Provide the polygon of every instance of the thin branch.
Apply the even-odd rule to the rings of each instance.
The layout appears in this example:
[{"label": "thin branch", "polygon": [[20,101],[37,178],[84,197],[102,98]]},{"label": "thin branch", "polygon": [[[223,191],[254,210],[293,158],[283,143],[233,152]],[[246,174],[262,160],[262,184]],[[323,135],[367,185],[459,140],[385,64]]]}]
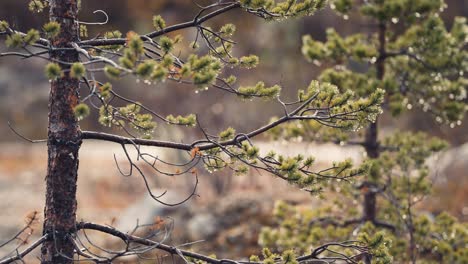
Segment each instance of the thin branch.
[{"label": "thin branch", "polygon": [[22,135],[12,127],[11,123],[8,121],[7,123],[9,127],[13,132],[14,133],[21,138],[31,143],[42,143],[47,142],[47,139],[33,140],[26,137]]},{"label": "thin branch", "polygon": [[5,259],[4,260],[0,260],[0,264],[6,264],[11,263],[18,260],[22,260],[22,258],[28,254],[36,248],[47,240],[48,236],[47,234],[43,236],[24,250],[16,255]]},{"label": "thin branch", "polygon": [[316,98],[318,93],[310,98],[288,115],[281,118],[271,123],[245,134],[239,134],[231,140],[220,142],[216,144],[215,143],[199,144],[202,142],[206,142],[206,140],[195,141],[193,144],[186,144],[166,141],[139,139],[134,139],[100,132],[88,131],[82,131],[82,139],[91,139],[108,141],[123,144],[134,144],[176,149],[185,150],[189,151],[197,146],[200,151],[213,149],[219,146],[224,146],[237,145],[243,141],[252,138],[269,130],[283,123],[293,119],[307,119],[311,117],[307,116],[303,117],[298,116],[294,116],[307,106],[312,101]]},{"label": "thin branch", "polygon": [[[194,20],[182,23],[167,27],[163,29],[146,34],[142,36],[142,40],[146,40],[148,38],[152,39],[174,31],[197,26],[206,21],[219,15],[241,6],[241,3],[235,3],[219,9],[208,14],[200,18],[195,18]],[[111,39],[96,39],[83,41],[78,44],[80,45],[96,46],[119,45],[123,45],[127,42],[125,38],[115,38]]]},{"label": "thin branch", "polygon": [[[141,238],[137,236],[127,234],[120,231],[114,228],[91,223],[87,222],[81,222],[76,225],[77,230],[93,230],[102,232],[119,238],[125,243],[136,243],[148,246],[153,246],[157,249],[162,250],[171,254],[176,255],[181,254],[186,257],[194,258],[200,260],[205,261],[209,263],[216,264],[226,263],[228,260],[219,260],[200,254],[183,250],[178,249],[175,247],[164,244],[147,239]],[[231,263],[239,263],[234,261],[230,260],[228,261]]]},{"label": "thin branch", "polygon": [[109,19],[109,17],[105,11],[101,10],[95,10],[93,13],[93,14],[100,13],[104,15],[105,17],[105,21],[101,22],[90,22],[78,21],[79,24],[90,25],[104,25],[108,23]]}]

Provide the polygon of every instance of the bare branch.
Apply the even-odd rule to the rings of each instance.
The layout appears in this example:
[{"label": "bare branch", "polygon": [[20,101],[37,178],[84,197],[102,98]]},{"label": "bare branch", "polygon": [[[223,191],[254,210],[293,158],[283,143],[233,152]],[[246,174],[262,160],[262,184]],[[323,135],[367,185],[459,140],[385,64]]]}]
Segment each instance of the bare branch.
[{"label": "bare branch", "polygon": [[31,143],[42,143],[47,142],[47,139],[33,140],[26,137],[22,135],[12,127],[11,123],[8,121],[7,123],[9,127],[13,132],[14,133],[21,138]]},{"label": "bare branch", "polygon": [[82,131],[82,139],[88,139],[101,140],[108,141],[120,144],[135,144],[147,146],[152,146],[164,148],[168,148],[184,150],[190,151],[192,148],[192,146],[188,144],[171,142],[167,141],[153,140],[130,138],[101,132],[87,131]]},{"label": "bare branch", "polygon": [[21,252],[14,256],[1,260],[0,259],[0,264],[6,264],[11,263],[18,260],[22,260],[22,258],[28,254],[36,248],[42,244],[48,239],[48,235],[46,234],[33,243],[27,248]]}]

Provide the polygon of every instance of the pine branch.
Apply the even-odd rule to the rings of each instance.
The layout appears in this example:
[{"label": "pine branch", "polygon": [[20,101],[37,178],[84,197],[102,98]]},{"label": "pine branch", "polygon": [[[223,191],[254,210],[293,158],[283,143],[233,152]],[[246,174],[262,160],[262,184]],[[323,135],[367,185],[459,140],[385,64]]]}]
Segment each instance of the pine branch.
[{"label": "pine branch", "polygon": [[[219,15],[227,12],[233,9],[238,8],[242,5],[237,2],[212,12],[200,18],[196,17],[193,20],[167,27],[160,30],[149,33],[142,36],[142,40],[146,41],[148,37],[152,39],[174,31],[198,26],[204,22]],[[96,39],[83,41],[78,44],[81,46],[96,46],[119,45],[123,45],[127,42],[125,38],[114,38],[110,39]]]},{"label": "pine branch", "polygon": [[[18,34],[22,37],[23,37],[27,35],[26,33],[11,29],[9,27],[7,31],[0,32],[0,36],[12,35],[13,34]],[[41,38],[40,38],[34,43],[39,44],[45,46],[49,46],[50,44],[50,43],[47,39]]]},{"label": "pine branch", "polygon": [[[212,149],[221,146],[228,146],[237,145],[244,141],[259,135],[281,124],[291,120],[301,120],[310,119],[312,116],[296,116],[301,110],[307,107],[309,103],[315,99],[316,95],[307,100],[292,112],[273,122],[250,132],[246,134],[239,134],[235,137],[233,139],[217,143],[205,143],[207,140],[198,140],[191,144],[187,144],[165,141],[132,138],[99,132],[91,131],[82,131],[82,139],[91,139],[107,141],[123,144],[134,144],[147,146],[151,146],[176,149],[189,151],[197,146],[200,151]],[[319,120],[319,117],[315,118]]]}]

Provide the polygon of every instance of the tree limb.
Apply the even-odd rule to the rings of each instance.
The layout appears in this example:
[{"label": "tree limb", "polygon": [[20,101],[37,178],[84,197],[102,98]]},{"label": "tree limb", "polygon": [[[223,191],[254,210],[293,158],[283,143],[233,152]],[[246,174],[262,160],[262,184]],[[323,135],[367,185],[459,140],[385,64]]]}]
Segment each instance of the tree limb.
[{"label": "tree limb", "polygon": [[[237,2],[212,12],[200,18],[196,18],[193,20],[167,27],[160,30],[149,33],[142,36],[142,40],[146,40],[148,38],[153,38],[175,31],[187,28],[194,27],[210,19],[233,9],[238,8],[242,5]],[[96,46],[119,45],[123,45],[127,42],[125,38],[114,38],[110,39],[97,39],[82,41],[78,44],[81,46]]]},{"label": "tree limb", "polygon": [[11,263],[15,261],[20,260],[40,245],[47,240],[48,236],[47,234],[43,236],[38,240],[32,244],[27,248],[21,252],[16,255],[6,259],[0,260],[0,264],[4,264]]}]

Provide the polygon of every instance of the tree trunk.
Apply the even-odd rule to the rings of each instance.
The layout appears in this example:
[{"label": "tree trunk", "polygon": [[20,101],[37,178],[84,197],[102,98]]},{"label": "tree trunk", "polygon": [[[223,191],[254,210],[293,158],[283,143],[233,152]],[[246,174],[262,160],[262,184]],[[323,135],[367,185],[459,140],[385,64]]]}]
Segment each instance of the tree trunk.
[{"label": "tree trunk", "polygon": [[[363,208],[363,221],[367,221],[371,222],[375,224],[377,221],[376,217],[377,209],[377,192],[375,184],[369,182],[365,182],[362,186],[366,186],[367,190],[364,195]],[[375,123],[371,124],[367,130],[365,134],[365,149],[368,157],[373,159],[378,158],[380,154],[378,138],[378,119],[376,119]],[[385,65],[386,43],[385,35],[386,33],[386,26],[384,22],[380,22],[378,28],[379,50],[379,58],[376,65],[377,75],[377,79],[382,80],[384,79],[385,71]],[[367,256],[364,261],[365,264],[370,264],[372,260],[370,256]]]},{"label": "tree trunk", "polygon": [[[376,222],[376,214],[377,210],[376,206],[377,194],[375,190],[375,184],[366,181],[361,185],[365,188],[363,206],[363,212],[362,221]],[[379,157],[379,150],[377,134],[378,134],[377,119],[376,122],[371,124],[369,128],[367,128],[365,136],[365,149],[368,157],[374,159]]]},{"label": "tree trunk", "polygon": [[[367,182],[362,185],[367,187],[367,190],[364,196],[363,207],[363,220],[365,221],[376,222],[376,214],[377,210],[376,205],[376,198],[377,192],[374,184]],[[365,138],[365,149],[368,157],[374,159],[379,157],[380,153],[378,139],[378,124],[376,119],[375,123],[371,124],[366,131]],[[386,25],[382,22],[381,22],[378,29],[379,49],[379,53],[380,57],[378,61],[376,66],[377,70],[377,77],[380,81],[384,79],[385,71],[385,64],[384,57],[386,53],[386,42],[385,38],[386,30]]]},{"label": "tree trunk", "polygon": [[[72,263],[74,246],[71,240],[76,221],[76,210],[77,206],[76,197],[78,161],[78,153],[81,143],[81,132],[73,111],[78,102],[79,80],[70,77],[68,71],[70,65],[60,64],[64,72],[63,76],[51,82],[49,98],[48,151],[48,164],[46,180],[46,202],[44,212],[43,234],[49,234],[51,238],[41,247],[42,263]],[[51,41],[53,48],[50,57],[60,62],[75,62],[79,59],[78,53],[73,50],[56,50],[62,48],[71,48],[71,42],[78,42],[78,24],[76,18],[78,10],[77,0],[50,0],[50,21],[57,21],[61,27],[60,34]]]}]

